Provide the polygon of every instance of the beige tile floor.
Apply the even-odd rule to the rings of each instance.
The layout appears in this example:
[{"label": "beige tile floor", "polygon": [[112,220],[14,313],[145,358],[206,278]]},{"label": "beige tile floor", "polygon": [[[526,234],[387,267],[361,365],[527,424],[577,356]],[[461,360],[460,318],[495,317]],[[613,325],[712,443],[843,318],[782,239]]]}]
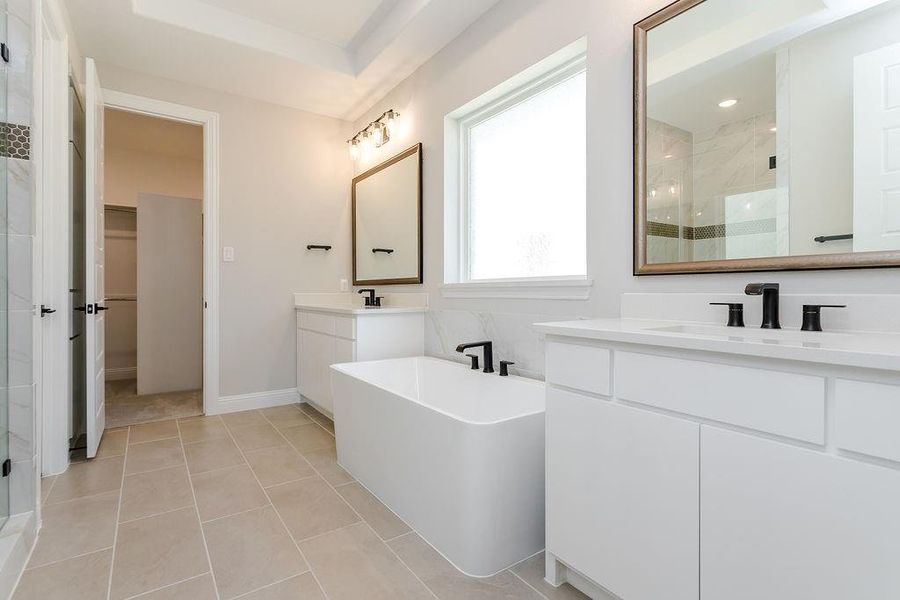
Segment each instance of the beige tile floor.
[{"label": "beige tile floor", "polygon": [[106,424],[109,429],[147,422],[183,418],[202,414],[202,390],[197,390],[159,394],[137,395],[137,381],[129,380],[107,381],[106,386]]},{"label": "beige tile floor", "polygon": [[585,597],[569,586],[555,589],[543,582],[543,555],[538,555],[492,577],[477,580],[461,574],[403,522],[336,464],[332,422],[305,404],[221,416],[197,417],[148,423],[107,431],[97,459],[73,464],[66,473],[42,480],[43,528],[29,564],[14,595],[14,600],[119,600],[129,598],[164,600],[419,599],[508,599],[559,600]]}]

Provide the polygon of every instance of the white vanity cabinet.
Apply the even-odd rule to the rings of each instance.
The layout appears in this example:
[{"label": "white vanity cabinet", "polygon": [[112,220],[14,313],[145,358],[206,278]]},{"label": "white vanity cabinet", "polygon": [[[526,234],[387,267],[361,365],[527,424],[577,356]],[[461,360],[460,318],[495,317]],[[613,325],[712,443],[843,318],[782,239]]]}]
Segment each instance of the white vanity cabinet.
[{"label": "white vanity cabinet", "polygon": [[[645,331],[628,334],[621,323],[582,323],[537,325],[547,335],[546,356],[547,580],[557,584],[567,580],[595,598],[630,600],[756,600],[760,598],[827,600],[900,598],[900,421],[900,345],[880,337],[881,346],[861,357],[830,352],[828,341],[865,349],[866,339],[817,338],[806,344],[793,332],[777,333],[792,343],[772,350],[752,338],[745,347],[729,332],[721,344],[690,338],[682,348],[676,335],[658,339]],[[781,353],[792,358],[766,356],[764,352]]]},{"label": "white vanity cabinet", "polygon": [[333,412],[331,385],[331,364],[424,355],[424,308],[387,308],[366,310],[353,307],[304,306],[298,305],[296,309],[297,315],[297,374],[298,390],[301,396],[330,416]]}]

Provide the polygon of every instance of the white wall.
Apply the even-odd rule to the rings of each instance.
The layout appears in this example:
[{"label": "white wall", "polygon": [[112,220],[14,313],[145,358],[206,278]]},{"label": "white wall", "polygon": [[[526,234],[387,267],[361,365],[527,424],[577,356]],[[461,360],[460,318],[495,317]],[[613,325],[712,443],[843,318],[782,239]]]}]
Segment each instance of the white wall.
[{"label": "white wall", "polygon": [[127,206],[137,206],[137,198],[140,193],[148,193],[189,198],[203,198],[203,164],[201,158],[174,157],[157,153],[118,147],[108,142],[105,153],[105,200],[107,204]]},{"label": "white wall", "polygon": [[[100,65],[100,79],[106,88],[182,104],[220,113],[220,243],[235,248],[235,263],[220,263],[220,395],[229,396],[296,388],[296,338],[292,294],[299,291],[338,290],[340,276],[349,278],[350,258],[349,187],[351,172],[345,144],[350,125],[338,120],[140,74],[109,65]],[[307,243],[334,244],[332,252],[306,252]]]},{"label": "white wall", "polygon": [[815,236],[853,233],[854,166],[853,161],[853,60],[855,56],[897,43],[900,29],[900,11],[896,7],[889,11],[881,10],[866,18],[858,17],[803,37],[790,46],[790,63],[789,74],[791,167],[790,188],[791,224],[790,246],[792,254],[842,252],[852,250],[852,242],[831,242],[824,244],[813,242]]},{"label": "white wall", "polygon": [[[535,318],[590,316],[617,316],[622,292],[739,292],[748,281],[761,280],[780,282],[786,292],[896,292],[900,284],[898,269],[754,274],[721,274],[639,277],[632,276],[632,24],[670,3],[666,0],[504,0],[369,110],[355,125],[357,130],[389,108],[400,110],[403,122],[393,140],[356,169],[363,170],[419,140],[423,143],[424,169],[424,194],[425,288],[429,293],[433,313],[429,323],[427,346],[429,353],[451,353],[455,342],[488,334],[497,341],[498,353],[524,363],[530,373],[542,368],[541,343],[524,329]],[[594,288],[588,301],[468,300],[442,298],[439,292],[443,273],[443,116],[585,34],[588,38],[587,78],[588,174],[588,275],[594,279]]]}]

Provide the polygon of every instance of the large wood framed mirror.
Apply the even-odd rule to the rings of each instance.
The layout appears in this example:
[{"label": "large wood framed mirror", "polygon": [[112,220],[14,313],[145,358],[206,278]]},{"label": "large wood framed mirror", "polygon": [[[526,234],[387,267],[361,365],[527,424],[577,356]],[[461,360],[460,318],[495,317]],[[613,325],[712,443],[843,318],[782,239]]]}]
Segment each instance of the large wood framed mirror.
[{"label": "large wood framed mirror", "polygon": [[634,273],[641,274],[818,269],[900,266],[900,0],[679,0],[634,26]]},{"label": "large wood framed mirror", "polygon": [[403,152],[355,177],[352,182],[353,284],[358,285],[422,284],[422,160],[421,144],[417,144]]}]

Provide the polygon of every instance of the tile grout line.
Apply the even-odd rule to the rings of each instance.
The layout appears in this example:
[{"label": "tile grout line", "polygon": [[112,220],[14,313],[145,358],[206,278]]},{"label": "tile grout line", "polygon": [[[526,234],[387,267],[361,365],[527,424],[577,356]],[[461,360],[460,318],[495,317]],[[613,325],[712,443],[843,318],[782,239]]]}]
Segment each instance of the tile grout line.
[{"label": "tile grout line", "polygon": [[[112,587],[116,553],[116,548],[119,530],[119,522],[124,494],[124,485],[127,462],[128,449],[131,432],[131,428],[129,427],[126,432],[125,454],[123,455],[122,474],[120,480],[119,495],[115,518],[114,536],[110,561],[106,600],[110,600]],[[103,433],[101,434],[100,444],[102,440]]]},{"label": "tile grout line", "polygon": [[[519,579],[525,585],[536,593],[537,593],[539,597],[545,600],[549,600],[547,596],[542,593],[523,578],[510,567],[506,569],[512,576]],[[518,565],[519,563],[515,563]]]},{"label": "tile grout line", "polygon": [[30,566],[22,571],[26,571],[35,570],[54,565],[71,560],[110,550],[114,547],[112,546],[108,546],[103,548],[82,553],[72,556],[52,561],[35,566]]},{"label": "tile grout line", "polygon": [[122,521],[119,522],[119,525],[129,524],[155,517],[157,517],[184,510],[191,507],[191,505],[185,505],[173,509],[169,509],[156,513],[149,514],[139,517]]},{"label": "tile grout line", "polygon": [[311,567],[309,570],[299,574],[295,574],[277,581],[270,583],[260,587],[241,594],[231,600],[239,600],[257,592],[279,585],[288,581],[294,578],[299,577],[307,573],[311,573]]},{"label": "tile grout line", "polygon": [[127,597],[125,600],[135,600],[153,593],[171,588],[172,588],[186,582],[201,578],[207,575],[211,575],[211,568],[210,570],[201,574],[192,576],[185,579],[181,580],[156,588],[142,592],[136,595]]},{"label": "tile grout line", "polygon": [[[230,438],[241,454],[255,480],[262,490],[285,532],[291,540],[315,581],[326,600],[328,599],[328,595],[314,571],[311,563],[306,557],[281,515],[277,508],[272,501],[265,487],[263,487],[255,472],[246,459],[246,456],[235,440],[230,429],[226,423],[225,427],[228,432]],[[270,420],[262,412],[257,410],[258,414],[286,441],[291,448],[293,447],[289,440],[276,428],[272,424]],[[314,467],[294,448],[295,452],[318,474]],[[301,575],[304,573],[298,573],[293,576]]]},{"label": "tile grout line", "polygon": [[[422,580],[396,552],[374,529],[356,509],[338,492],[337,488],[321,475],[314,465],[311,465],[313,469],[320,477],[331,489],[334,493],[359,519],[358,523],[362,523],[369,528],[372,533],[397,560],[402,565],[406,568],[409,572],[424,588],[429,593],[436,599],[439,598],[435,592]],[[312,421],[334,438],[336,443],[336,436],[329,431],[329,430],[314,419],[310,417]],[[408,533],[415,531],[408,524],[397,516],[410,530]],[[310,563],[310,571],[315,575],[312,565]],[[320,535],[324,535],[328,533],[332,533],[337,530],[333,530],[330,532],[326,532]],[[344,527],[346,528],[358,524],[354,523]],[[295,540],[295,544],[299,547],[299,543]],[[340,467],[336,461],[335,464]],[[352,481],[347,483],[353,483]],[[343,527],[338,529],[344,529]],[[376,500],[381,501],[376,498]],[[287,439],[284,435],[285,439]],[[391,511],[394,515],[393,511]]]},{"label": "tile grout line", "polygon": [[192,496],[194,505],[194,510],[200,530],[202,540],[209,570],[213,583],[215,593],[217,600],[221,600],[218,585],[212,564],[205,533],[199,512],[199,507],[196,496],[187,461],[184,442],[181,436],[180,422],[176,419],[176,426],[179,433],[178,437],[185,462],[185,468],[188,472],[188,481]]}]

